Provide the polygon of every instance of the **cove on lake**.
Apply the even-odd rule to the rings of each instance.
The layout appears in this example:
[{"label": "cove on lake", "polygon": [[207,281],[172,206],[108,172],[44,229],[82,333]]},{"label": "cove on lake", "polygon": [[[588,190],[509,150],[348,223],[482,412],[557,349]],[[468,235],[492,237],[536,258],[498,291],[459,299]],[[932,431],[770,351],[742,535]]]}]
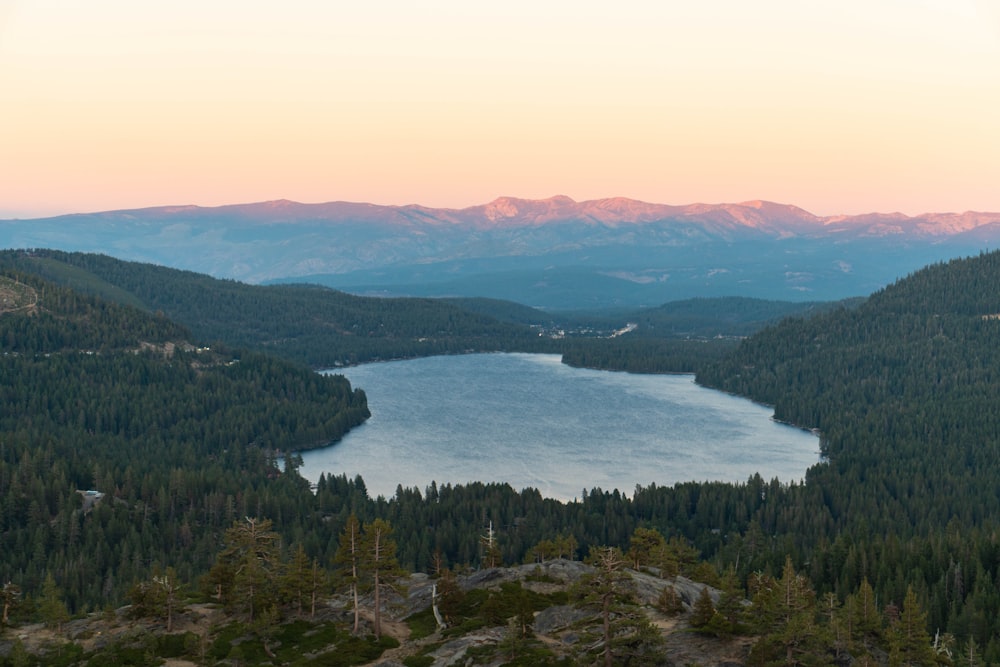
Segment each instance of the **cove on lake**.
[{"label": "cove on lake", "polygon": [[573,368],[562,364],[559,355],[497,353],[433,357],[364,365],[336,370],[366,392],[372,417],[331,447],[303,452],[300,473],[314,484],[322,473],[363,477],[370,496],[394,497],[398,485],[423,490],[432,483],[507,482],[515,489],[536,488],[546,497],[569,501],[586,489],[618,490],[630,495],[637,485],[669,486],[681,481],[745,481],[758,471],[765,480],[798,481],[819,458],[819,439],[809,432],[773,421],[771,409],[741,398],[695,385],[692,375],[643,375]]}]

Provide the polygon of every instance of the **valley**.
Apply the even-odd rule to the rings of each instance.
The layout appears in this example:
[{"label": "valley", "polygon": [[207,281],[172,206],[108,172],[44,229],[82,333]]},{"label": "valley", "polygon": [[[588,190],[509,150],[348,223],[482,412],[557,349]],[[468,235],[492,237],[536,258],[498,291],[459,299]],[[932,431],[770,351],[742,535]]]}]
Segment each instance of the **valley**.
[{"label": "valley", "polygon": [[[796,645],[807,660],[979,664],[1000,660],[996,517],[1000,515],[994,402],[1000,393],[997,368],[1000,255],[993,252],[931,265],[862,299],[794,308],[757,300],[678,302],[647,318],[593,313],[553,322],[553,314],[494,302],[367,299],[313,286],[256,286],[102,256],[35,250],[5,252],[0,261],[8,285],[25,285],[38,297],[33,307],[0,314],[2,433],[0,444],[0,566],[9,625],[50,624],[67,642],[25,657],[9,633],[0,658],[8,664],[152,664],[167,653],[214,663],[276,664],[279,645],[291,646],[307,590],[328,606],[352,590],[344,559],[353,524],[360,539],[391,533],[393,577],[414,573],[437,578],[559,558],[608,566],[607,590],[633,625],[622,632],[655,656],[663,649],[613,572],[660,568],[666,582],[675,573],[730,593],[708,603],[688,598],[671,607],[691,628],[702,622],[705,635],[740,646],[745,664],[768,664]],[[484,482],[431,484],[373,498],[361,476],[323,475],[312,490],[293,451],[334,441],[369,416],[368,397],[341,377],[317,375],[310,367],[469,351],[550,352],[592,367],[695,372],[700,383],[774,406],[775,418],[818,431],[824,460],[808,469],[801,483],[750,475],[745,481],[654,483],[626,492],[593,488],[571,502],[546,498],[536,489]],[[132,611],[163,619],[164,582],[176,582],[183,604],[213,604],[226,615],[210,632],[215,654],[149,629],[93,653],[57,630],[66,621],[131,605]],[[455,632],[504,627],[517,618],[517,590],[499,587],[493,592],[497,613],[475,623],[476,610],[457,612]],[[329,646],[378,634],[376,623],[353,636],[346,618],[330,628]],[[773,620],[791,612],[766,595],[779,587],[795,592],[796,628]],[[364,665],[389,647],[373,640],[348,652]],[[563,655],[549,648],[531,664],[589,661],[583,654]],[[368,569],[362,579],[366,614],[379,609]],[[540,650],[498,629],[494,645]],[[79,489],[105,494],[84,513]],[[540,326],[581,332],[576,336],[539,336]],[[434,657],[412,653],[407,664],[436,664]],[[732,613],[723,599],[738,600],[751,614]],[[316,648],[300,664],[327,664]],[[489,664],[512,663],[501,647]],[[267,545],[258,561],[247,539]],[[584,614],[588,592],[569,604]],[[930,642],[937,629],[949,653]],[[904,639],[901,623],[921,631]],[[629,321],[636,330],[610,338]]]},{"label": "valley", "polygon": [[697,2],[164,2],[0,0],[0,667],[1000,667],[1000,373],[1000,0]]}]

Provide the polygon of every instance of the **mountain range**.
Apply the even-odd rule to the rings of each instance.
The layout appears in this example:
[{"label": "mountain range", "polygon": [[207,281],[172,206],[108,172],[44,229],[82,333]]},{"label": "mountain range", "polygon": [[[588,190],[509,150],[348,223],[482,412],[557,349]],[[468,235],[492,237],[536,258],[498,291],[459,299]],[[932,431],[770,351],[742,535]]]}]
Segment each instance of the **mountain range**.
[{"label": "mountain range", "polygon": [[305,204],[284,200],[214,207],[172,206],[59,216],[41,219],[0,221],[0,247],[20,248],[42,247],[109,254],[249,282],[315,282],[357,294],[415,296],[488,296],[551,309],[653,306],[676,299],[735,295],[784,300],[829,300],[868,294],[924,265],[987,250],[1000,236],[1000,212],[930,213],[911,217],[898,213],[819,217],[795,206],[763,201],[675,206],[615,198],[577,202],[563,195],[540,200],[501,197],[487,204],[460,209],[339,202]]}]

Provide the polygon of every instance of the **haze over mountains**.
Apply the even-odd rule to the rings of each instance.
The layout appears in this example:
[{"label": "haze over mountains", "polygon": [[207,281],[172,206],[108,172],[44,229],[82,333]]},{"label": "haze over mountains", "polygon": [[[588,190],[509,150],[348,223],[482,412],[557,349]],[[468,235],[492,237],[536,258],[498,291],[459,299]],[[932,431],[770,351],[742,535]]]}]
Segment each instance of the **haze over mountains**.
[{"label": "haze over mountains", "polygon": [[547,308],[586,308],[650,306],[683,298],[734,295],[787,300],[826,300],[868,294],[926,264],[988,250],[1000,236],[1000,213],[931,213],[911,217],[898,213],[818,217],[796,206],[760,201],[735,204],[670,206],[616,198],[580,202],[558,195],[541,201],[502,197],[483,205],[456,210],[343,202],[304,204],[284,200],[216,207],[174,206],[60,216],[45,219],[0,221],[0,247],[42,247],[105,253],[121,258],[156,263],[254,283],[293,281],[315,282],[358,294],[425,296],[489,296]]}]

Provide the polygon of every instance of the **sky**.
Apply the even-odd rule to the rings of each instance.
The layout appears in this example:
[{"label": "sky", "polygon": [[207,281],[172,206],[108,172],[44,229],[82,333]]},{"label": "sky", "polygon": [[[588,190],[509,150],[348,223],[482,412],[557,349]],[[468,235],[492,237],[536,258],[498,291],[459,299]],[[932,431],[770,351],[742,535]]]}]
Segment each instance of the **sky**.
[{"label": "sky", "polygon": [[762,199],[797,205],[819,215],[883,212],[1000,211],[1000,0],[620,0],[505,0],[499,3],[462,0],[170,0],[0,0],[0,219],[186,203],[207,206],[281,199],[305,202],[350,201],[458,208],[485,203],[499,196],[540,198],[561,194],[580,200],[619,196],[666,204],[717,203]]}]

